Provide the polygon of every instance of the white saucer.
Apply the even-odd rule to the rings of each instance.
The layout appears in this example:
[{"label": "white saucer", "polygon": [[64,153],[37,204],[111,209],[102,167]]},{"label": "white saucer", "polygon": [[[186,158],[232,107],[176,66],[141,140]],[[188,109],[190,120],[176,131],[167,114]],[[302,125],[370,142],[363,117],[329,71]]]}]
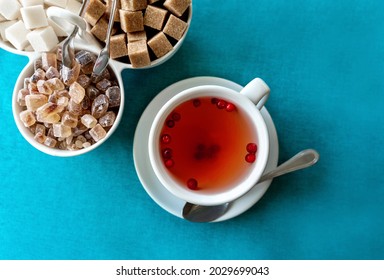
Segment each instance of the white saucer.
[{"label": "white saucer", "polygon": [[[180,81],[166,88],[157,95],[151,102],[144,111],[138,123],[135,133],[133,145],[133,152],[135,168],[139,178],[146,191],[149,195],[157,204],[170,213],[180,218],[183,218],[181,213],[185,202],[171,194],[160,182],[155,175],[149,160],[148,149],[148,145],[149,131],[156,114],[165,103],[176,94],[188,88],[204,85],[217,85],[227,87],[239,91],[243,88],[234,82],[219,78],[211,77],[196,77]],[[215,221],[223,221],[238,216],[253,206],[264,194],[270,185],[272,180],[260,183],[244,196],[236,200],[226,214]],[[264,118],[268,128],[270,144],[270,153],[266,168],[266,172],[276,168],[278,161],[278,140],[276,130],[273,121],[266,108],[262,107],[261,113]]]}]

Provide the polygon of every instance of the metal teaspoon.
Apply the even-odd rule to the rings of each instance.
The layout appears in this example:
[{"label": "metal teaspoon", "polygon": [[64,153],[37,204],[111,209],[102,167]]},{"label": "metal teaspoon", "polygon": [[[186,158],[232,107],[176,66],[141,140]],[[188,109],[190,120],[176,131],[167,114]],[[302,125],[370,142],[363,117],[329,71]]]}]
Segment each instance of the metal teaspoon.
[{"label": "metal teaspoon", "polygon": [[[300,152],[282,164],[277,167],[273,170],[263,175],[255,186],[260,183],[285,174],[298,170],[311,166],[317,162],[319,158],[318,152],[312,149],[308,149]],[[209,206],[197,205],[187,202],[184,206],[183,210],[182,215],[186,220],[193,222],[210,222],[215,220],[219,218],[225,214],[230,207],[233,201],[219,205]]]},{"label": "metal teaspoon", "polygon": [[105,69],[107,67],[110,56],[110,39],[113,25],[116,11],[117,4],[117,0],[113,0],[110,15],[105,43],[105,47],[101,50],[95,63],[93,70],[93,74],[97,76],[100,76]]},{"label": "metal teaspoon", "polygon": [[[76,24],[71,34],[64,40],[62,47],[62,53],[63,65],[71,70],[74,57],[74,51],[72,45],[73,38],[77,35],[79,28]],[[83,0],[81,6],[79,13],[79,16],[81,16],[83,12],[86,5],[85,5],[87,1]]]}]

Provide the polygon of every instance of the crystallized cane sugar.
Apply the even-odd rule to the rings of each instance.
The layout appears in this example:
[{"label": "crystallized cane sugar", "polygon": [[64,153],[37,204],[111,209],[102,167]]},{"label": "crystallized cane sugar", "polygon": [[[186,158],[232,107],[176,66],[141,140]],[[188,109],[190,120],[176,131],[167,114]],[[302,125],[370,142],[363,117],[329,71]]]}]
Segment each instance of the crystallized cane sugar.
[{"label": "crystallized cane sugar", "polygon": [[57,57],[55,53],[42,53],[41,58],[41,66],[43,70],[47,70],[51,67],[53,67],[57,69]]},{"label": "crystallized cane sugar", "polygon": [[91,128],[95,127],[98,121],[97,120],[93,115],[90,114],[86,114],[81,117],[81,121],[87,128]]},{"label": "crystallized cane sugar", "polygon": [[[20,119],[24,126],[28,127],[37,142],[48,147],[66,150],[77,150],[86,148],[103,139],[115,122],[121,100],[121,92],[114,76],[107,68],[99,79],[88,74],[84,74],[95,64],[94,54],[83,50],[75,53],[74,67],[67,69],[57,59],[61,57],[54,53],[43,53],[41,58],[34,62],[35,69],[31,76],[25,79],[23,88],[18,91],[17,98],[17,104],[21,107]],[[68,72],[73,73],[68,76]]]},{"label": "crystallized cane sugar", "polygon": [[27,110],[20,112],[20,118],[24,125],[24,126],[29,127],[36,123],[36,119],[32,111]]},{"label": "crystallized cane sugar", "polygon": [[89,134],[92,136],[93,140],[97,142],[102,139],[106,136],[106,132],[104,128],[99,124],[97,124],[97,125],[90,130],[89,129]]},{"label": "crystallized cane sugar", "polygon": [[29,111],[34,112],[36,112],[37,109],[42,106],[48,102],[48,99],[46,95],[40,94],[34,94],[32,95],[28,93],[29,94],[24,97],[25,101],[25,105]]},{"label": "crystallized cane sugar", "polygon": [[106,114],[99,119],[99,124],[103,127],[105,128],[110,127],[112,126],[115,120],[116,116],[116,114],[112,111],[108,111]]},{"label": "crystallized cane sugar", "polygon": [[117,86],[112,86],[108,88],[107,87],[106,94],[107,98],[108,96],[109,102],[109,106],[110,108],[117,107],[119,106],[121,101],[121,97],[120,88]]}]

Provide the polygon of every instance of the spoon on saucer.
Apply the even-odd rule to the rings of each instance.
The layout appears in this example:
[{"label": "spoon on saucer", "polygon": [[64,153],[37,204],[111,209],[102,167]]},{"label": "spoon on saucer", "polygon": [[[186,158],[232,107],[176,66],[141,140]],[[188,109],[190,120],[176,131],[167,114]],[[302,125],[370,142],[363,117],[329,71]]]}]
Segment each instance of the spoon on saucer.
[{"label": "spoon on saucer", "polygon": [[106,38],[105,42],[105,46],[100,52],[96,60],[93,70],[93,74],[97,76],[100,76],[105,69],[107,67],[110,56],[110,39],[114,22],[117,4],[117,0],[113,0],[111,9]]},{"label": "spoon on saucer", "polygon": [[[318,152],[312,149],[308,149],[300,152],[282,164],[277,167],[273,170],[263,175],[255,186],[260,183],[285,174],[298,170],[311,166],[317,162],[319,158]],[[182,215],[186,220],[193,222],[210,222],[215,220],[219,218],[227,212],[233,202],[233,201],[222,204],[210,206],[206,206],[193,204],[188,202],[184,205]]]}]

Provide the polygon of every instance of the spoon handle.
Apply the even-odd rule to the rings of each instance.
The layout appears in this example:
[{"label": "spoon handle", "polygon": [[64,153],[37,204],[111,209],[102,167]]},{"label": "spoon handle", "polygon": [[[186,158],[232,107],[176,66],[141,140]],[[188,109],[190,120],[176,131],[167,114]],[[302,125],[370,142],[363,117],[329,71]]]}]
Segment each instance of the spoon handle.
[{"label": "spoon handle", "polygon": [[319,153],[316,151],[312,149],[308,149],[300,152],[287,161],[280,165],[275,169],[265,174],[260,178],[259,183],[265,181],[269,180],[275,177],[291,172],[305,168],[310,166],[314,164],[318,161],[319,157]]},{"label": "spoon handle", "polygon": [[117,5],[117,0],[113,0],[112,4],[108,26],[105,43],[105,47],[101,50],[96,60],[95,64],[93,68],[93,72],[92,74],[96,76],[100,76],[107,66],[109,61],[110,55],[110,40],[116,11]]},{"label": "spoon handle", "polygon": [[[68,68],[72,68],[72,65],[74,56],[74,52],[73,47],[71,44],[73,39],[77,34],[79,27],[76,25],[73,30],[71,34],[67,37],[63,43],[62,48],[62,57],[64,66]],[[80,9],[78,13],[79,16],[82,16],[83,13],[86,5],[87,0],[83,0]]]},{"label": "spoon handle", "polygon": [[110,10],[110,15],[107,32],[106,41],[106,47],[109,51],[110,42],[110,39],[112,31],[114,20],[116,12],[117,4],[117,0],[113,0],[112,3],[111,12]]}]

